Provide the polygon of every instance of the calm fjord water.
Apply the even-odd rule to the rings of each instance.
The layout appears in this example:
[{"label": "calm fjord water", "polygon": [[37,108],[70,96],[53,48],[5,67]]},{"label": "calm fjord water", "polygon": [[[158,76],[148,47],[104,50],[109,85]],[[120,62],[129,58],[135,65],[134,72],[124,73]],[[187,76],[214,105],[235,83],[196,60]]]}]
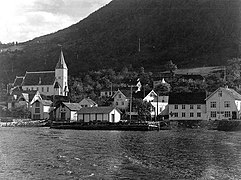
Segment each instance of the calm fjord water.
[{"label": "calm fjord water", "polygon": [[104,179],[198,179],[202,180],[207,179],[241,179],[241,132],[229,132],[207,131],[196,130],[174,131],[132,132],[110,131],[85,131],[63,130],[57,130],[45,128],[1,128],[0,133],[0,179]]}]

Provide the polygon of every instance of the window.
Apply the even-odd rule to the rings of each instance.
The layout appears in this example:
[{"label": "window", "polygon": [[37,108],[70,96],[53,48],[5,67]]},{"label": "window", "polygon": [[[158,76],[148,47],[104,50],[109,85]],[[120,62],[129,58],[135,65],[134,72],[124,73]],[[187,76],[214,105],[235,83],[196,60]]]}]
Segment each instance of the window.
[{"label": "window", "polygon": [[124,102],[122,100],[122,105],[124,105]]},{"label": "window", "polygon": [[174,105],[174,109],[178,109],[178,105]]},{"label": "window", "polygon": [[216,116],[216,111],[211,111],[211,115],[210,113],[211,118],[215,118]]},{"label": "window", "polygon": [[225,111],[224,113],[224,117],[231,117],[231,115],[230,111]]},{"label": "window", "polygon": [[40,107],[40,102],[36,101],[35,104],[36,107]]},{"label": "window", "polygon": [[42,92],[44,92],[44,87],[42,87]]},{"label": "window", "polygon": [[197,114],[197,117],[201,117],[201,113],[199,111]]},{"label": "window", "polygon": [[39,90],[37,86],[36,90],[38,91]]},{"label": "window", "polygon": [[190,117],[194,117],[194,113],[192,111],[190,114]]},{"label": "window", "polygon": [[222,97],[222,91],[219,91],[218,94],[219,97]]},{"label": "window", "polygon": [[33,90],[33,87],[31,87],[31,90]]},{"label": "window", "polygon": [[178,113],[176,113],[178,112],[174,113],[174,117],[178,117]]},{"label": "window", "polygon": [[210,108],[216,108],[216,102],[210,102]]},{"label": "window", "polygon": [[224,106],[225,108],[229,108],[230,106],[230,101],[224,101]]},{"label": "window", "polygon": [[192,105],[190,105],[190,109],[194,109],[194,106]]},{"label": "window", "polygon": [[47,87],[47,92],[49,92],[49,87]]},{"label": "window", "polygon": [[118,102],[116,102],[117,107],[118,106]]},{"label": "window", "polygon": [[201,105],[197,105],[197,109],[201,109]]},{"label": "window", "polygon": [[185,112],[182,112],[182,117],[185,117]]},{"label": "window", "polygon": [[119,94],[118,97],[121,98],[121,94]]},{"label": "window", "polygon": [[106,97],[107,95],[107,93],[109,92],[105,92]]},{"label": "window", "polygon": [[35,108],[35,113],[40,113],[40,108]]},{"label": "window", "polygon": [[185,105],[182,105],[182,109],[185,109]]}]

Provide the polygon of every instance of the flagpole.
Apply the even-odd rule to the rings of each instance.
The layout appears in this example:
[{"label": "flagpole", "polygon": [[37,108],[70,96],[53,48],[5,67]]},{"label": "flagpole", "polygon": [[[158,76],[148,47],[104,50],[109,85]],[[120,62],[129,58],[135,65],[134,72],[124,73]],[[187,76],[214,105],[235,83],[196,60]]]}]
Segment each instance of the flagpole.
[{"label": "flagpole", "polygon": [[132,102],[132,84],[131,87],[131,91],[130,104],[130,114],[129,119],[131,122],[131,116]]}]

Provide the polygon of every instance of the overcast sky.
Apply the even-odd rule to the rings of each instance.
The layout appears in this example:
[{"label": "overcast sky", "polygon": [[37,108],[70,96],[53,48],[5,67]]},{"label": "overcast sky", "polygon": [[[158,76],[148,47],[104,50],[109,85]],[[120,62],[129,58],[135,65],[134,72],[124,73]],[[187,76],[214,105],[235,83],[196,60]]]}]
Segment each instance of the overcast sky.
[{"label": "overcast sky", "polygon": [[29,40],[39,36],[51,33],[69,26],[77,22],[86,17],[91,13],[103,6],[109,3],[112,0],[0,0],[0,41],[4,43],[16,41],[21,42]]}]

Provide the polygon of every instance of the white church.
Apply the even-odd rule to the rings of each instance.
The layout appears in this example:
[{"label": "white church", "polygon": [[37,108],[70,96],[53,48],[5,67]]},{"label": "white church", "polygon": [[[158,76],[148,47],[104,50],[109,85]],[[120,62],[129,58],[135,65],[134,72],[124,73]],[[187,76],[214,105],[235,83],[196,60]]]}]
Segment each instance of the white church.
[{"label": "white church", "polygon": [[19,85],[25,91],[31,91],[36,90],[41,94],[43,94],[49,96],[54,95],[67,96],[69,91],[68,86],[68,70],[64,57],[62,50],[61,50],[59,59],[56,65],[55,70],[56,71],[48,71],[30,72],[26,72],[25,76],[21,77],[17,76],[14,82],[20,82]]}]

